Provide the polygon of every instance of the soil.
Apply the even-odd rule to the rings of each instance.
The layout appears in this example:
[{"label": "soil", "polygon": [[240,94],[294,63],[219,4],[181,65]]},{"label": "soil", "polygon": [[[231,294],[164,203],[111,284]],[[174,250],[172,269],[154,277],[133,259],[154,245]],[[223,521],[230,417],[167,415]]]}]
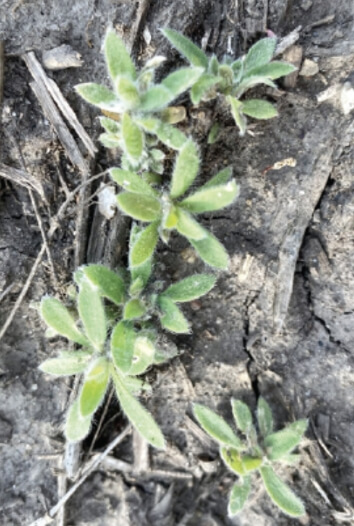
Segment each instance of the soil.
[{"label": "soil", "polygon": [[[299,469],[284,470],[283,475],[306,504],[307,513],[299,524],[318,526],[349,524],[354,520],[354,358],[351,346],[354,340],[354,184],[353,113],[345,113],[339,97],[344,84],[348,92],[354,87],[354,4],[345,0],[286,0],[200,1],[151,0],[139,25],[138,1],[3,0],[0,5],[0,39],[5,40],[5,74],[0,151],[1,164],[26,170],[43,186],[43,196],[35,195],[45,232],[65,197],[65,184],[71,191],[81,182],[81,174],[71,163],[29,85],[33,79],[20,56],[32,49],[40,60],[43,52],[66,43],[82,55],[83,67],[49,72],[97,145],[99,130],[97,112],[75,96],[74,85],[88,80],[107,81],[101,49],[102,38],[108,25],[113,24],[128,42],[133,37],[133,52],[137,61],[159,53],[169,57],[163,73],[183,62],[158,32],[161,27],[174,27],[220,57],[228,51],[240,56],[270,28],[280,39],[301,24],[299,42],[304,56],[319,64],[319,73],[310,77],[299,76],[294,87],[259,91],[259,95],[277,104],[279,118],[250,124],[250,133],[240,139],[229,114],[220,106],[217,117],[223,125],[218,142],[203,148],[204,159],[200,179],[208,177],[224,166],[231,164],[242,192],[235,205],[203,220],[226,246],[231,258],[230,269],[219,277],[217,286],[208,296],[185,310],[194,327],[191,335],[172,338],[182,354],[149,374],[153,390],[141,398],[162,427],[168,443],[167,452],[149,451],[151,468],[191,473],[192,479],[137,477],[101,467],[92,473],[66,505],[65,526],[222,526],[291,526],[300,522],[282,515],[257,487],[243,512],[233,520],[226,517],[227,496],[234,479],[218,460],[216,446],[201,439],[192,423],[191,402],[198,401],[230,417],[229,398],[240,398],[254,407],[260,394],[270,402],[279,427],[296,418],[309,418],[310,423]],[[64,297],[75,265],[74,257],[77,211],[74,199],[49,245],[56,275],[45,257],[0,346],[0,441],[1,463],[0,522],[5,526],[28,525],[57,503],[64,443],[62,425],[72,384],[51,380],[36,369],[41,361],[55,350],[55,343],[48,343],[36,308],[42,295],[49,293]],[[5,322],[24,285],[43,242],[28,190],[6,179],[0,179],[0,271],[1,325]],[[182,239],[177,237],[158,253],[160,274],[169,281],[204,268]],[[182,126],[202,144],[215,116],[212,103],[191,110],[187,95],[180,101],[188,108],[188,119]],[[101,452],[126,424],[117,404],[113,401],[93,452]],[[96,202],[88,201],[85,228],[92,245],[98,236]],[[93,175],[119,161],[100,148],[90,166]],[[132,462],[132,442],[129,436],[114,452],[115,458]],[[297,165],[271,169],[274,163],[292,157]],[[332,87],[336,94],[320,103],[317,96]],[[103,260],[96,247],[95,255],[86,250],[85,261]],[[84,442],[81,455],[87,455],[93,436]],[[102,227],[106,240],[113,228],[105,222]],[[124,223],[119,242],[126,245]]]}]

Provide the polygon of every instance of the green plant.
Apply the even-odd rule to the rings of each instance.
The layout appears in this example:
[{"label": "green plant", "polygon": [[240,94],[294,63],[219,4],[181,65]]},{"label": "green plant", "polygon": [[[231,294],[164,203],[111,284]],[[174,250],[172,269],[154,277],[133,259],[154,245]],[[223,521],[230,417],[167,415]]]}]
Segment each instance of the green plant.
[{"label": "green plant", "polygon": [[205,406],[194,404],[194,414],[198,422],[205,432],[220,444],[220,455],[228,468],[240,478],[233,487],[229,499],[228,511],[230,516],[235,515],[241,511],[251,490],[251,472],[259,472],[267,493],[276,505],[289,516],[298,517],[304,514],[305,510],[302,502],[278,476],[273,469],[273,463],[292,464],[299,460],[299,455],[293,454],[293,450],[299,445],[307,427],[307,420],[299,420],[292,423],[280,431],[274,432],[272,412],[268,404],[263,398],[259,398],[257,412],[258,434],[253,422],[251,411],[245,403],[237,400],[231,401],[233,415],[236,426],[242,434],[241,439],[223,418]]},{"label": "green plant", "polygon": [[252,87],[261,84],[275,87],[274,80],[292,73],[296,68],[291,64],[280,61],[271,61],[275,50],[276,38],[264,38],[253,45],[245,56],[236,60],[226,55],[220,63],[215,55],[210,58],[190,40],[175,30],[165,28],[162,32],[172,45],[195,67],[202,68],[203,72],[191,87],[190,94],[192,103],[196,105],[202,100],[207,100],[215,98],[220,94],[224,95],[231,108],[231,112],[242,136],[245,132],[247,125],[246,116],[258,119],[268,119],[277,116],[277,111],[269,102],[258,99],[252,99],[240,102],[239,98]]},{"label": "green plant", "polygon": [[221,269],[226,269],[228,265],[228,256],[226,250],[216,238],[195,220],[194,215],[221,209],[233,203],[238,194],[238,188],[234,180],[231,180],[232,168],[223,169],[195,192],[185,198],[185,194],[193,183],[198,173],[200,163],[196,145],[192,140],[188,140],[178,152],[169,187],[158,185],[157,188],[149,182],[150,174],[143,174],[141,178],[137,173],[113,167],[110,172],[111,176],[125,191],[118,194],[117,199],[119,208],[129,216],[140,221],[151,223],[140,234],[140,239],[137,240],[137,254],[133,254],[130,264],[134,267],[140,265],[151,256],[155,249],[159,234],[164,242],[168,242],[171,231],[175,230],[188,239],[199,255],[208,265]]}]

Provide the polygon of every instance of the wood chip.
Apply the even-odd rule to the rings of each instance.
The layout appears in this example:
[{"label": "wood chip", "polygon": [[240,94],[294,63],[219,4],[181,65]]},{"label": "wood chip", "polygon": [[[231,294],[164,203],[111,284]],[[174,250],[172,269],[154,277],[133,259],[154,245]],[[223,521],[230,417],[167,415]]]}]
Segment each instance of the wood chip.
[{"label": "wood chip", "polygon": [[296,45],[292,45],[283,55],[283,60],[292,64],[298,69],[283,79],[284,86],[287,88],[293,88],[296,86],[297,80],[299,74],[299,70],[302,60],[303,55],[303,51],[302,46]]},{"label": "wood chip", "polygon": [[22,186],[29,190],[33,190],[39,194],[43,199],[44,193],[41,183],[33,176],[26,171],[8,166],[4,164],[0,164],[0,176],[14,183]]}]

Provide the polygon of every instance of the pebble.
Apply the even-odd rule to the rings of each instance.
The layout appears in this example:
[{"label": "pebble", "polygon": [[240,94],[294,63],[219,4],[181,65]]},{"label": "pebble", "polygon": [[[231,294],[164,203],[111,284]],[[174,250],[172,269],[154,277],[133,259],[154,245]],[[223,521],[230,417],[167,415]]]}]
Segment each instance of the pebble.
[{"label": "pebble", "polygon": [[319,72],[319,68],[318,64],[314,61],[307,58],[304,61],[300,71],[299,75],[306,77],[310,77],[315,75]]},{"label": "pebble", "polygon": [[81,55],[76,51],[69,45],[64,44],[56,48],[43,52],[42,57],[43,64],[46,69],[53,70],[59,70],[68,68],[73,67],[81,67],[83,63],[81,59]]}]

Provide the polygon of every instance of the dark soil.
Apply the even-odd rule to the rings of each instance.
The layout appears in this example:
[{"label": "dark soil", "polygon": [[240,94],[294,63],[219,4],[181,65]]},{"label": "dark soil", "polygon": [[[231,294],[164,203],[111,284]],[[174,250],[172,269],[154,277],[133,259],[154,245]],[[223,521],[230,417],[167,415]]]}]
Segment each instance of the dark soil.
[{"label": "dark soil", "polygon": [[[299,42],[305,57],[318,62],[319,73],[311,77],[299,76],[296,87],[258,93],[277,104],[280,117],[266,122],[253,122],[246,137],[240,138],[229,115],[220,107],[217,113],[224,130],[216,143],[203,149],[204,160],[201,178],[213,175],[218,168],[231,164],[242,192],[235,205],[204,221],[225,245],[231,256],[231,268],[220,276],[217,287],[194,308],[185,308],[194,325],[192,335],[173,338],[182,353],[170,363],[151,372],[152,394],[144,395],[144,402],[160,424],[168,442],[167,453],[149,451],[152,468],[191,472],[193,480],[137,478],[101,468],[90,476],[66,506],[66,526],[146,526],[285,526],[299,523],[281,514],[262,492],[255,490],[245,510],[234,520],[226,518],[227,495],[234,479],[217,460],[217,450],[198,438],[191,423],[191,402],[197,401],[220,411],[226,418],[230,417],[229,398],[241,398],[254,408],[258,397],[262,394],[272,406],[279,427],[297,417],[311,419],[299,469],[287,470],[282,473],[305,502],[308,515],[299,522],[311,526],[349,525],[354,518],[354,356],[351,346],[354,341],[354,184],[353,113],[344,114],[340,99],[341,86],[354,87],[354,4],[345,0],[287,0],[199,1],[152,0],[134,39],[133,51],[137,61],[159,53],[169,57],[165,71],[182,62],[159,33],[159,27],[174,27],[221,57],[231,47],[236,56],[243,53],[269,28],[281,38],[302,24]],[[60,88],[90,135],[96,140],[99,132],[98,114],[75,95],[74,84],[91,80],[107,82],[100,43],[108,25],[112,23],[128,42],[139,4],[128,1],[4,0],[0,3],[0,38],[5,41],[5,79],[0,148],[0,162],[18,169],[24,168],[43,186],[45,199],[35,196],[45,231],[65,197],[64,183],[72,190],[80,181],[80,173],[71,165],[29,85],[32,79],[20,55],[33,49],[40,60],[42,52],[66,43],[82,54],[83,67],[48,72]],[[5,526],[25,525],[44,515],[58,500],[58,467],[64,448],[62,425],[72,384],[49,379],[37,370],[39,363],[55,349],[55,343],[48,343],[36,306],[46,292],[64,297],[74,268],[76,205],[75,199],[50,243],[57,282],[45,257],[25,298],[0,346],[0,440],[1,462],[0,523]],[[0,183],[0,271],[1,325],[5,322],[25,282],[43,242],[27,189],[1,178]],[[160,248],[160,274],[172,280],[204,268],[182,239],[174,238],[170,249]],[[214,118],[214,105],[190,109],[187,96],[180,101],[188,107],[188,119],[184,126],[202,144]],[[114,402],[94,450],[102,451],[126,423]],[[93,175],[118,162],[101,148],[91,166]],[[116,458],[132,462],[131,437],[113,452]],[[89,206],[86,226],[89,238],[96,214],[94,200]],[[275,163],[293,157],[297,166],[266,170]],[[335,96],[319,103],[316,95],[334,86]],[[148,46],[142,32],[148,28],[152,41]],[[90,446],[91,436],[82,447],[84,455]],[[87,252],[86,261],[102,259]],[[317,24],[333,13],[334,19]]]}]

